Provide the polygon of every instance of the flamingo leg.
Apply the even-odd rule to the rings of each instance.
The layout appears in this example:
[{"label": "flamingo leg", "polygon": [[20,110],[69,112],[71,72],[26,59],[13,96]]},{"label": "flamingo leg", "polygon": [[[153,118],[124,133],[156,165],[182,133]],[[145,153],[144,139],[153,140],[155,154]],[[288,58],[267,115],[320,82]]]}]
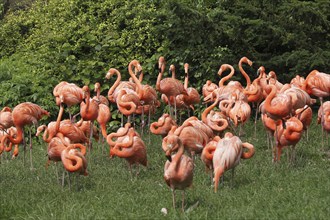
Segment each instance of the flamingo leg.
[{"label": "flamingo leg", "polygon": [[31,128],[29,128],[29,137],[30,141],[29,139],[30,145],[29,143],[30,147],[30,165],[31,165],[30,169],[33,170],[34,169],[33,164],[32,149],[32,139]]},{"label": "flamingo leg", "polygon": [[172,200],[174,211],[176,209],[175,206],[175,192],[174,191],[176,190],[172,189],[171,188],[172,194]]}]

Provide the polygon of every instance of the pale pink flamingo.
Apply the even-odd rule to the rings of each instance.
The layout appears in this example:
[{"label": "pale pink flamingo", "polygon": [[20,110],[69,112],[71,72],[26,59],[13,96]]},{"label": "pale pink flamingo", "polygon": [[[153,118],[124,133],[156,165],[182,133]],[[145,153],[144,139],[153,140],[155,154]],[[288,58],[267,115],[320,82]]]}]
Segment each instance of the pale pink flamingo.
[{"label": "pale pink flamingo", "polygon": [[[218,188],[220,178],[226,170],[232,169],[232,181],[233,183],[234,169],[239,163],[241,158],[245,159],[249,159],[254,155],[255,151],[253,145],[247,142],[243,143],[238,137],[229,132],[227,132],[223,138],[217,142],[216,150],[213,155],[214,180],[214,189],[216,193]],[[246,152],[242,151],[245,147],[248,151]]]}]

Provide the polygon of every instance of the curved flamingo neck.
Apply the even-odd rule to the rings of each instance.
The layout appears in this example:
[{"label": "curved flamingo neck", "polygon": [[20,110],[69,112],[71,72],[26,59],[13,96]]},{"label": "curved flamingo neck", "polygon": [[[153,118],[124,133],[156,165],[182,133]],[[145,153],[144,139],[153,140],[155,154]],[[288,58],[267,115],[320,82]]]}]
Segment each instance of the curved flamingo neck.
[{"label": "curved flamingo neck", "polygon": [[246,88],[247,88],[251,85],[251,81],[250,78],[244,69],[243,70],[242,63],[245,63],[251,66],[252,64],[252,63],[248,58],[244,57],[240,59],[239,64],[239,69],[242,74],[246,80],[247,81],[247,85]]},{"label": "curved flamingo neck", "polygon": [[159,72],[156,83],[156,88],[159,92],[160,88],[160,82],[162,78],[162,76],[165,70],[165,67],[166,63],[164,57],[160,57],[158,63]]},{"label": "curved flamingo neck", "polygon": [[128,67],[129,75],[130,75],[137,86],[137,91],[139,95],[140,96],[142,92],[142,85],[140,81],[136,76],[132,69],[132,67],[134,67],[138,69],[140,73],[140,71],[142,71],[140,64],[137,60],[133,60],[129,63]]},{"label": "curved flamingo neck", "polygon": [[113,68],[112,68],[108,71],[112,74],[115,75],[117,75],[117,78],[115,82],[109,90],[108,94],[111,94],[109,95],[113,94],[114,91],[120,83],[121,79],[121,74],[117,69]]},{"label": "curved flamingo neck", "polygon": [[207,116],[213,108],[217,105],[218,101],[218,98],[216,98],[215,102],[204,110],[201,117],[203,122],[206,124],[207,124]]},{"label": "curved flamingo neck", "polygon": [[218,73],[221,77],[222,72],[228,69],[229,68],[231,72],[230,73],[230,74],[222,78],[219,82],[219,87],[223,87],[225,82],[231,78],[234,74],[234,70],[233,66],[232,66],[228,64],[223,64],[220,68],[219,72]]},{"label": "curved flamingo neck", "polygon": [[268,85],[271,87],[271,91],[268,95],[265,100],[264,107],[267,112],[271,111],[272,105],[271,107],[271,102],[275,96],[277,92],[277,89],[275,85]]}]

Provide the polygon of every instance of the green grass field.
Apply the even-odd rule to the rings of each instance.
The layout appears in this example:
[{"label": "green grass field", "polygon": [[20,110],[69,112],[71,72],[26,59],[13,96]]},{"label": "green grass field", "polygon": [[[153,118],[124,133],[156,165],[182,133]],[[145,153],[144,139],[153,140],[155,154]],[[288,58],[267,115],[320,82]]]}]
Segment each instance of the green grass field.
[{"label": "green grass field", "polygon": [[[249,122],[245,127],[246,134],[240,139],[253,144],[256,150],[254,157],[248,160],[242,160],[240,165],[235,169],[234,184],[231,188],[231,171],[226,172],[224,182],[219,188],[218,193],[214,193],[209,176],[205,171],[204,165],[198,157],[195,161],[196,165],[194,175],[193,187],[186,190],[186,204],[184,213],[180,210],[181,200],[181,192],[177,190],[177,209],[173,211],[171,191],[163,179],[163,169],[166,159],[161,148],[161,137],[152,135],[149,142],[148,135],[144,136],[148,154],[148,168],[142,168],[138,177],[131,178],[126,161],[120,158],[109,158],[108,153],[101,154],[101,144],[95,143],[88,167],[89,176],[83,176],[71,175],[71,190],[66,181],[63,189],[56,177],[55,165],[53,163],[45,170],[46,156],[46,144],[40,140],[34,139],[33,155],[35,170],[30,170],[28,153],[24,167],[22,149],[17,160],[10,160],[8,153],[4,152],[0,166],[0,186],[1,192],[0,219],[163,219],[283,219],[328,219],[330,212],[330,167],[329,144],[325,145],[327,149],[321,149],[321,127],[315,123],[315,117],[309,132],[309,140],[304,136],[296,147],[296,160],[292,166],[288,163],[285,148],[280,163],[273,164],[271,150],[267,148],[266,134],[259,120],[257,127],[257,138],[253,134],[253,123]],[[59,163],[57,167],[62,177],[63,166]],[[165,207],[169,213],[165,216],[160,210]]]}]

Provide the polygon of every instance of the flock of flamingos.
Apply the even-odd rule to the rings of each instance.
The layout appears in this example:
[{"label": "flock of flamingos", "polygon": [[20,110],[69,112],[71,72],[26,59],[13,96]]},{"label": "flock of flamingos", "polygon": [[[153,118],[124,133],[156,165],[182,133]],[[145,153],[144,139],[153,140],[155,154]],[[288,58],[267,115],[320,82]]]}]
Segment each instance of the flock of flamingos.
[{"label": "flock of flamingos", "polygon": [[[147,166],[147,153],[145,144],[140,135],[130,123],[132,115],[137,114],[141,115],[144,126],[144,116],[153,114],[161,104],[157,94],[161,93],[161,101],[166,103],[169,107],[169,112],[164,114],[156,121],[150,124],[150,130],[153,134],[162,135],[162,148],[167,158],[164,168],[164,179],[172,191],[174,209],[175,207],[175,190],[183,190],[182,209],[184,206],[184,190],[191,185],[193,180],[194,158],[199,155],[210,173],[216,193],[220,179],[227,170],[232,169],[239,164],[241,158],[246,160],[254,155],[254,145],[241,141],[240,136],[244,128],[243,124],[249,120],[251,113],[251,106],[256,108],[255,123],[259,111],[264,126],[268,134],[268,142],[273,148],[273,162],[279,161],[283,147],[290,147],[291,151],[290,160],[294,161],[294,147],[312,122],[312,110],[310,106],[316,103],[316,98],[320,99],[320,106],[317,119],[322,128],[322,137],[330,131],[330,101],[323,102],[323,98],[330,97],[330,75],[316,70],[311,71],[306,78],[297,75],[290,83],[284,85],[277,80],[275,72],[270,71],[267,75],[263,66],[258,69],[258,76],[252,83],[250,78],[243,68],[243,63],[252,67],[252,62],[246,57],[241,58],[239,62],[239,70],[246,80],[245,88],[239,81],[229,81],[235,72],[233,66],[226,64],[222,64],[218,72],[220,76],[227,71],[231,71],[216,84],[208,80],[203,87],[201,95],[194,87],[188,87],[188,76],[189,64],[184,64],[185,76],[184,83],[175,78],[175,68],[172,64],[169,69],[173,77],[163,78],[166,67],[165,57],[159,57],[159,73],[155,89],[147,84],[143,84],[143,72],[140,64],[136,59],[130,62],[128,68],[130,77],[129,81],[122,81],[120,72],[114,68],[109,69],[106,75],[107,80],[114,76],[116,80],[108,92],[108,97],[100,96],[100,83],[95,83],[95,90],[96,94],[93,98],[88,85],[82,87],[63,81],[56,85],[53,92],[59,111],[57,120],[38,127],[38,121],[50,113],[36,104],[29,102],[19,104],[12,109],[5,106],[0,113],[0,154],[11,151],[14,145],[12,157],[16,157],[18,153],[18,145],[23,143],[25,153],[24,127],[33,125],[37,127],[37,136],[43,132],[43,139],[48,145],[48,165],[50,161],[61,162],[67,171],[88,175],[87,168],[87,157],[92,147],[92,138],[98,139],[98,125],[110,148],[110,157],[116,156],[127,159],[132,174],[132,164]],[[107,133],[107,125],[111,118],[110,103],[116,104],[118,109],[127,120],[116,132]],[[199,119],[194,116],[188,118],[180,126],[177,122],[177,111],[193,109],[195,105],[200,103],[202,95],[206,107]],[[80,113],[72,115],[69,107],[80,104]],[[32,168],[32,137],[30,128],[29,136],[30,144],[30,160]],[[62,120],[65,106],[69,111],[70,118]],[[82,119],[75,121],[78,115]]]}]

